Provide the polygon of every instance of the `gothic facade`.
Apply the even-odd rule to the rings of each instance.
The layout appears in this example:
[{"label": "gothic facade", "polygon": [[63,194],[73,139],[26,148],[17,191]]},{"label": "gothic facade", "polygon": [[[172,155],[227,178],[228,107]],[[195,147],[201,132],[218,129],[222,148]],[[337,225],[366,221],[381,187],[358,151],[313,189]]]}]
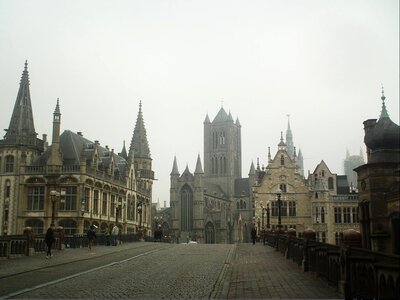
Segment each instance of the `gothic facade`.
[{"label": "gothic facade", "polygon": [[190,173],[188,165],[180,175],[176,157],[174,159],[172,171],[170,175],[171,184],[170,193],[171,215],[171,232],[175,239],[186,241],[189,237],[201,243],[228,243],[248,241],[254,213],[253,206],[253,198],[251,188],[254,183],[254,166],[250,166],[250,173],[248,178],[241,178],[241,125],[238,119],[233,120],[231,113],[227,114],[222,106],[212,123],[207,115],[204,122],[204,172],[200,156],[198,156],[194,173]]},{"label": "gothic facade", "polygon": [[103,147],[99,142],[88,139],[80,132],[65,131],[61,134],[61,110],[58,98],[53,115],[52,140],[50,146],[45,134],[42,139],[38,138],[35,129],[29,85],[29,76],[26,62],[9,127],[0,143],[0,234],[22,234],[24,228],[28,226],[36,233],[43,233],[51,223],[64,227],[66,234],[82,233],[91,225],[95,225],[103,229],[117,223],[124,233],[137,231],[142,229],[150,235],[151,229],[151,203],[154,174],[140,102],[138,115],[128,153],[124,145],[121,153],[117,154],[107,146]]}]

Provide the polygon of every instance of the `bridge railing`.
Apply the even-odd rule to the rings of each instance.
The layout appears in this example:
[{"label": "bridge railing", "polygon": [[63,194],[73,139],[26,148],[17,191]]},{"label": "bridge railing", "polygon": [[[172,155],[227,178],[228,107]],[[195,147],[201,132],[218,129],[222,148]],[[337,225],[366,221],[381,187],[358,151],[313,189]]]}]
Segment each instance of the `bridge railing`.
[{"label": "bridge railing", "polygon": [[266,232],[265,239],[265,243],[283,254],[287,259],[291,259],[306,272],[309,271],[314,272],[318,277],[322,278],[335,287],[343,295],[345,299],[400,299],[400,256],[371,251],[361,248],[361,236],[354,230],[348,230],[344,232],[340,246],[323,243],[315,241],[315,232],[308,230],[303,233],[303,238],[296,238],[294,234],[279,234],[275,232]]}]

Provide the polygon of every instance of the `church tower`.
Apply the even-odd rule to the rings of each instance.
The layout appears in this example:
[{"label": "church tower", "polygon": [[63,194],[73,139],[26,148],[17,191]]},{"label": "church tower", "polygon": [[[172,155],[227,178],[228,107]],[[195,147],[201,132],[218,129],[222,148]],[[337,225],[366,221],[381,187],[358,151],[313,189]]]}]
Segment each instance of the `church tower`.
[{"label": "church tower", "polygon": [[152,169],[152,160],[149,147],[146,130],[143,117],[142,108],[142,103],[140,100],[139,106],[139,110],[134,131],[129,150],[128,157],[128,162],[134,160],[134,169],[136,172],[136,180],[137,190],[141,192],[141,196],[137,198],[136,208],[141,207],[141,216],[143,224],[151,224],[151,212],[152,190],[152,186],[154,178],[154,172]]},{"label": "church tower", "polygon": [[204,124],[204,178],[207,180],[211,180],[215,183],[221,186],[225,194],[230,195],[234,195],[234,183],[236,178],[241,178],[241,126],[238,119],[234,122],[231,113],[227,114],[222,106],[218,113],[211,123],[207,114]]},{"label": "church tower", "polygon": [[21,175],[19,176],[21,169],[30,164],[44,151],[44,141],[37,138],[37,134],[35,130],[29,85],[28,63],[25,60],[25,66],[22,75],[19,88],[9,126],[3,140],[0,140],[0,184],[2,192],[0,195],[0,234],[9,234],[17,231],[17,222],[16,222],[20,204],[17,200],[23,197],[19,188]]}]

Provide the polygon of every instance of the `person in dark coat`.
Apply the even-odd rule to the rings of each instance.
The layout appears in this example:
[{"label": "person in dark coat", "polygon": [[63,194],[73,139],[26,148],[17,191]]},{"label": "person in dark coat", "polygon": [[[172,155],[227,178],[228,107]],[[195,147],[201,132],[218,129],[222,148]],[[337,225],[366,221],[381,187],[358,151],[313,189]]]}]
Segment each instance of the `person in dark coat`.
[{"label": "person in dark coat", "polygon": [[47,246],[46,260],[47,259],[52,257],[51,249],[53,244],[55,240],[54,233],[54,225],[52,224],[48,229],[45,236],[45,242]]},{"label": "person in dark coat", "polygon": [[257,230],[255,226],[251,229],[251,236],[253,244],[254,245],[256,241],[257,234]]},{"label": "person in dark coat", "polygon": [[96,233],[95,232],[94,227],[95,226],[91,225],[87,233],[88,243],[89,251],[93,250],[92,249],[93,241],[96,237]]}]

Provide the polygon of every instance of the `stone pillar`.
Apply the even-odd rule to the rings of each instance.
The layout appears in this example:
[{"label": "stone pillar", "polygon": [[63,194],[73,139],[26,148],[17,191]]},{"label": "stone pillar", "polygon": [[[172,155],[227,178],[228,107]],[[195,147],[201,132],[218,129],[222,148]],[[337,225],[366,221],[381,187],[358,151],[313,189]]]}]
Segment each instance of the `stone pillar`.
[{"label": "stone pillar", "polygon": [[285,255],[286,258],[290,258],[290,251],[291,239],[296,237],[296,230],[293,228],[289,228],[287,231],[287,245]]},{"label": "stone pillar", "polygon": [[31,227],[25,227],[23,233],[25,235],[27,242],[27,250],[26,254],[27,256],[31,256],[35,253],[34,244],[34,240],[33,236],[32,229]]},{"label": "stone pillar", "polygon": [[352,299],[351,295],[350,276],[350,265],[349,260],[350,262],[351,249],[352,247],[361,248],[362,242],[362,238],[361,233],[353,229],[348,229],[343,232],[343,238],[342,242],[340,246],[340,264],[341,270],[339,283],[338,290],[342,295],[343,293],[345,300]]},{"label": "stone pillar", "polygon": [[58,251],[59,250],[63,250],[65,249],[64,238],[65,232],[63,227],[62,226],[58,226],[56,230],[57,230],[59,237]]},{"label": "stone pillar", "polygon": [[303,260],[302,265],[304,273],[309,271],[309,259],[308,252],[309,242],[311,241],[315,241],[316,234],[314,230],[310,228],[307,228],[303,233],[304,244],[303,255]]}]

